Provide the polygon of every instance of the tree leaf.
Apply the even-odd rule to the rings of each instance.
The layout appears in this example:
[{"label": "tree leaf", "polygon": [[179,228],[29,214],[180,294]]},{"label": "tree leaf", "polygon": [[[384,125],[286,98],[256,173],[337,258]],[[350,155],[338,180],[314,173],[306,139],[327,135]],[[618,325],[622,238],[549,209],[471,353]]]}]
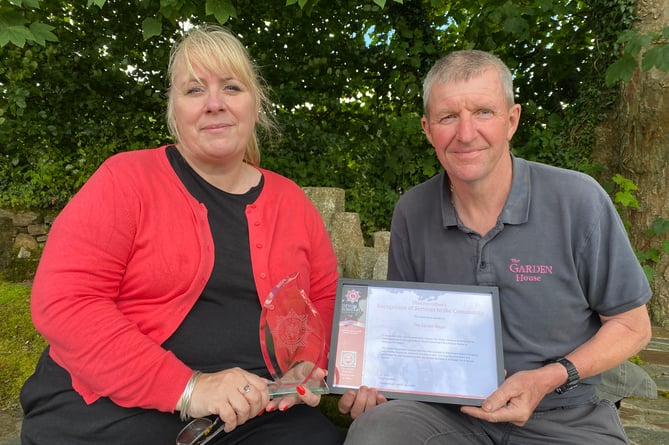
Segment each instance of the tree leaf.
[{"label": "tree leaf", "polygon": [[647,48],[650,44],[652,40],[651,36],[648,34],[641,34],[636,30],[632,30],[628,29],[620,33],[617,42],[623,44],[625,53],[634,56],[638,55],[643,48]]},{"label": "tree leaf", "polygon": [[615,195],[615,201],[621,204],[626,208],[639,208],[638,202],[632,194],[628,192],[617,192]]},{"label": "tree leaf", "polygon": [[160,21],[152,17],[147,17],[149,18],[144,19],[142,23],[142,31],[144,40],[148,40],[152,37],[161,35],[162,29],[162,25]]},{"label": "tree leaf", "polygon": [[661,64],[662,63],[661,59],[662,55],[662,48],[656,46],[652,46],[643,56],[641,62],[641,69],[644,71],[648,71],[652,68]]},{"label": "tree leaf", "polygon": [[616,61],[607,68],[605,76],[605,81],[607,86],[611,86],[620,81],[628,82],[632,77],[634,72],[637,68],[638,64],[635,58],[631,54],[625,53]]},{"label": "tree leaf", "polygon": [[8,28],[14,26],[23,26],[27,21],[24,17],[20,12],[15,10],[5,11],[0,10],[0,29]]},{"label": "tree leaf", "polygon": [[89,7],[93,5],[95,5],[99,7],[100,8],[102,8],[106,2],[106,0],[88,0],[87,5]]},{"label": "tree leaf", "polygon": [[669,44],[664,44],[661,48],[661,53],[658,62],[656,63],[656,67],[660,70],[664,72],[668,72],[669,70]]},{"label": "tree leaf", "polygon": [[213,15],[219,23],[223,24],[227,22],[231,16],[232,17],[236,18],[237,14],[235,8],[229,0],[224,1],[218,0],[206,0],[205,13],[208,15]]},{"label": "tree leaf", "polygon": [[10,26],[0,30],[0,47],[6,45],[7,43],[11,43],[21,48],[25,45],[26,41],[32,41],[35,39],[29,29],[24,26]]},{"label": "tree leaf", "polygon": [[30,26],[30,31],[33,36],[33,40],[44,47],[47,41],[54,42],[58,41],[56,35],[51,32],[55,27],[42,23],[38,22],[33,22]]},{"label": "tree leaf", "polygon": [[669,232],[669,220],[668,220],[661,218],[657,218],[652,224],[652,229],[654,234],[658,236],[661,236],[668,232]]}]

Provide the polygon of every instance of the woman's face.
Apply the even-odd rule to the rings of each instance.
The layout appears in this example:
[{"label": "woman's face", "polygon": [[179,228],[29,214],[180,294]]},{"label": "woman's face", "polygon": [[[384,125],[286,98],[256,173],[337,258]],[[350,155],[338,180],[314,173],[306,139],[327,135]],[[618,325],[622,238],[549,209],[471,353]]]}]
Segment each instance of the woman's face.
[{"label": "woman's face", "polygon": [[246,86],[230,72],[215,73],[195,65],[193,70],[197,78],[191,76],[183,63],[178,62],[175,66],[172,94],[174,120],[179,134],[179,143],[182,153],[193,163],[202,167],[242,162],[247,147],[253,135],[257,117],[255,98]]}]

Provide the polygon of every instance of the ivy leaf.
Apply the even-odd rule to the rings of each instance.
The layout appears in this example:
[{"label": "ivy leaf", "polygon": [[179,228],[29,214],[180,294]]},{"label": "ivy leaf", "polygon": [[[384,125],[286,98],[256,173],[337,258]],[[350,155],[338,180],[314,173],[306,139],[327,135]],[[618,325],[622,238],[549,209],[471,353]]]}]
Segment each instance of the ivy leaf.
[{"label": "ivy leaf", "polygon": [[152,37],[161,35],[162,29],[162,25],[160,21],[154,18],[150,17],[143,20],[142,25],[142,31],[144,40],[148,40]]},{"label": "ivy leaf", "polygon": [[379,7],[384,8],[385,6],[386,0],[374,0],[374,3],[378,5]]},{"label": "ivy leaf", "polygon": [[634,72],[638,66],[636,59],[630,53],[625,53],[616,61],[607,68],[605,75],[605,81],[607,86],[611,86],[620,81],[628,82],[632,77]]},{"label": "ivy leaf", "polygon": [[106,2],[106,0],[88,0],[87,4],[87,8],[93,5],[99,6],[97,7],[102,8]]}]

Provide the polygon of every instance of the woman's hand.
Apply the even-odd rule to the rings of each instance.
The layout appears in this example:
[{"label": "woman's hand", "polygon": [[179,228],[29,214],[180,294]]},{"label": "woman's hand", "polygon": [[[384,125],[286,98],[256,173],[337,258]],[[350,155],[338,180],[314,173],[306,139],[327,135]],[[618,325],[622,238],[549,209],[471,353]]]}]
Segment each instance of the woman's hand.
[{"label": "woman's hand", "polygon": [[[315,394],[308,389],[308,383],[305,384],[297,386],[297,396],[283,396],[272,400],[265,406],[265,410],[269,412],[277,410],[281,411],[285,411],[296,404],[303,403],[315,408],[320,402],[321,398],[321,394]],[[309,381],[319,382],[327,376],[327,371],[320,368],[315,368]]]},{"label": "woman's hand", "polygon": [[200,375],[194,387],[188,412],[191,417],[204,417],[214,414],[219,416],[225,423],[224,431],[229,432],[250,419],[263,413],[263,409],[270,401],[267,380],[239,368],[233,368],[219,372]]}]

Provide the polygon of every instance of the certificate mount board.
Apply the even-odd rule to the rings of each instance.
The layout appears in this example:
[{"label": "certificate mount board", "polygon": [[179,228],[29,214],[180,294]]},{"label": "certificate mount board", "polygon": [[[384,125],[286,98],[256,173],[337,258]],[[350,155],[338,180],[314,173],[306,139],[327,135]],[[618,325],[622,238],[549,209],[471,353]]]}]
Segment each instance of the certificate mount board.
[{"label": "certificate mount board", "polygon": [[338,282],[328,372],[328,383],[332,393],[341,394],[350,389],[356,389],[363,385],[376,388],[388,398],[479,406],[503,381],[504,373],[498,288],[490,286],[471,286],[379,280],[365,280],[340,278]]}]

